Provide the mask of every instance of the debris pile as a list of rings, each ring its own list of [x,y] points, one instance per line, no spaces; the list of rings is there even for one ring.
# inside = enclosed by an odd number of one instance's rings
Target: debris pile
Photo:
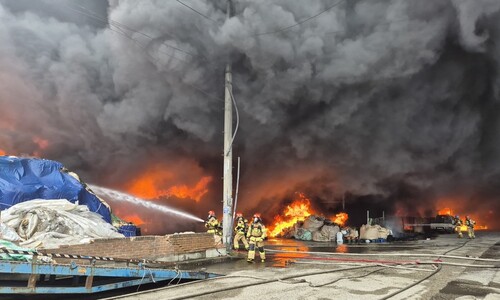
[[[388,236],[392,234],[390,229],[385,228],[380,226],[381,225],[362,225],[360,229],[360,239],[363,240],[376,240],[381,239],[386,240]]]
[[[296,222],[294,226],[286,229],[282,232],[281,236],[287,238],[294,238],[299,240],[314,241],[319,241],[326,242],[335,240],[336,235],[340,230],[339,226],[332,222],[332,221],[321,216],[312,215],[307,217],[304,221],[300,221]]]
[[[88,206],[74,204],[65,199],[56,199],[48,201],[44,199],[38,199],[25,202],[19,203],[2,212],[1,217],[2,226],[1,231],[3,239],[19,243],[19,245],[31,248],[55,248],[61,245],[77,244],[90,242],[93,238],[105,238],[122,237],[111,224],[107,223],[100,214],[89,211]]]
[[[54,199],[67,199],[69,202],[87,206],[90,211],[100,214],[109,223],[111,223],[111,210],[108,204],[90,191],[85,183],[81,181],[78,175],[68,170],[59,162],[45,159],[31,158],[8,156],[0,156],[0,209],[8,208],[17,204],[35,199],[45,199],[46,201]]]

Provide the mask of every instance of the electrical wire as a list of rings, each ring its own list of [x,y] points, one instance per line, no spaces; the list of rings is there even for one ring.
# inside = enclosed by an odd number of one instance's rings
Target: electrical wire
[[[232,92],[232,88],[229,88],[229,82],[226,82],[226,88],[228,91],[232,100],[234,106],[237,119],[236,120],[236,124],[234,132],[228,150],[225,155],[228,156],[230,151],[232,150],[233,143],[237,133],[239,126],[239,114],[235,99]]]
[[[377,24],[374,26],[385,25],[390,25],[396,23],[411,21],[411,19],[410,18],[407,18],[403,19],[391,21],[386,22]],[[328,34],[344,33],[348,31],[344,29],[345,30],[340,30],[328,32],[323,33],[330,35]]]
[[[77,7],[81,9],[81,10],[76,9],[68,5],[67,7],[72,10],[94,19],[110,26],[112,25],[122,30],[124,29],[131,32],[139,34],[151,40],[154,40],[158,38],[153,37],[148,34],[132,28],[124,24],[109,18],[103,17],[99,15],[93,11],[81,5],[73,4]],[[201,57],[207,59],[206,57],[191,53],[190,52],[180,48],[167,43],[166,41],[161,44],[173,49],[194,57]],[[173,34],[167,33],[168,36],[174,38]]]
[[[144,51],[148,57],[156,63],[159,63],[159,59],[151,55],[145,46],[139,41],[123,30],[124,29],[140,34],[148,38],[153,39],[154,38],[145,33],[131,28],[116,21],[104,19],[93,12],[84,7],[79,6],[82,10],[76,9],[70,6],[65,6],[69,9],[76,12],[81,14],[95,19],[99,21],[109,25],[108,29],[125,37],[132,41]],[[215,100],[224,102],[224,100],[219,97],[215,96],[192,84],[182,81],[179,82],[190,87],[194,89]],[[161,44],[179,51],[192,56],[197,56],[201,57],[207,61],[207,57],[196,55],[188,52],[180,48],[164,43]],[[164,51],[163,49],[159,48],[158,50],[166,55],[178,60],[184,63],[188,63],[188,62],[173,55]]]
[[[219,24],[219,22],[215,20],[214,20],[202,13],[188,5],[179,0],[176,1],[181,4],[191,10],[205,18],[215,23]]]
[[[252,37],[267,35],[274,34],[286,31],[292,28],[300,25],[317,17],[326,12],[348,0],[341,0],[328,7],[324,10],[314,15],[307,18],[296,23],[277,30],[267,32],[259,33],[251,36],[254,36]]]

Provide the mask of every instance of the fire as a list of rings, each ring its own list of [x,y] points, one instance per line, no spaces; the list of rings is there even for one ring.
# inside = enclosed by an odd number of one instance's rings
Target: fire
[[[198,203],[208,191],[208,185],[213,178],[209,176],[202,176],[194,186],[189,186],[185,184],[176,185],[172,185],[172,182],[177,178],[173,173],[166,169],[160,168],[156,168],[151,170],[148,170],[136,179],[128,186],[127,191],[132,194],[138,197],[148,199],[153,199],[161,197],[169,197],[174,196],[183,199],[193,199]]]
[[[339,225],[340,226],[344,226],[348,218],[348,214],[343,212],[341,212],[330,218],[331,221]]]
[[[310,216],[313,212],[310,206],[310,199],[306,198],[304,194],[298,192],[298,198],[294,200],[291,204],[286,207],[283,213],[283,217],[279,215],[274,217],[274,222],[270,229],[269,236],[274,237],[281,233],[284,229],[292,227],[296,222],[300,221],[304,221],[306,217]]]
[[[274,217],[274,222],[269,228],[269,236],[274,237],[278,236],[283,230],[293,227],[296,223],[300,221],[304,221],[308,216],[315,214],[315,211],[311,208],[311,204],[310,200],[302,193],[297,193],[297,197],[293,201],[292,203],[286,206],[282,214]],[[339,213],[329,219],[341,226],[343,226],[348,217],[347,213]]]
[[[126,215],[122,217],[122,219],[128,222],[132,222],[133,224],[138,226],[143,225],[146,223],[145,221],[141,219],[138,215],[134,214],[132,215]]]
[[[438,211],[438,215],[452,215],[452,210],[449,208],[444,208]]]
[[[487,230],[488,226],[487,225],[479,224],[481,222],[479,218],[477,218],[477,215],[471,214],[470,215],[471,219],[475,221],[477,223],[474,227],[475,230]],[[454,214],[458,214],[457,211],[452,209],[448,207],[440,209],[437,212],[438,215],[447,215],[454,216]],[[463,224],[460,228],[460,230],[465,232],[467,231],[467,227],[465,224],[465,219],[463,216],[461,217]],[[459,205],[458,202],[457,205]]]
[[[37,143],[38,148],[42,150],[46,149],[49,145],[49,144],[48,140],[40,138],[35,136],[33,139],[33,141],[36,145]]]
[[[6,154],[6,152],[4,150],[0,149],[0,156],[5,156]]]
[[[175,186],[169,188],[167,192],[167,196],[174,196],[178,198],[184,198],[182,199],[188,198],[193,199],[198,203],[201,199],[208,191],[207,185],[211,182],[212,178],[210,176],[206,176],[201,178],[191,190],[187,185]]]

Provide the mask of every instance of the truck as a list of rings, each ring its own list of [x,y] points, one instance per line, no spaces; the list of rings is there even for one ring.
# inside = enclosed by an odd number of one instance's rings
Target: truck
[[[438,215],[431,221],[430,225],[430,229],[435,231],[439,231],[449,233],[453,233],[455,230],[455,226],[453,220],[454,218],[450,215]]]

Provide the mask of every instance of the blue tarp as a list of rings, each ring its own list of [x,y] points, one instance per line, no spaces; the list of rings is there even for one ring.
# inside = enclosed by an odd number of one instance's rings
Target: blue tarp
[[[18,203],[35,199],[66,199],[73,203],[77,203],[81,205],[86,205],[90,211],[101,214],[106,221],[111,223],[111,213],[108,205],[104,203],[92,193],[88,192],[80,181],[67,173],[60,162],[35,158],[22,158],[10,156],[0,156],[0,210],[6,209]]]

